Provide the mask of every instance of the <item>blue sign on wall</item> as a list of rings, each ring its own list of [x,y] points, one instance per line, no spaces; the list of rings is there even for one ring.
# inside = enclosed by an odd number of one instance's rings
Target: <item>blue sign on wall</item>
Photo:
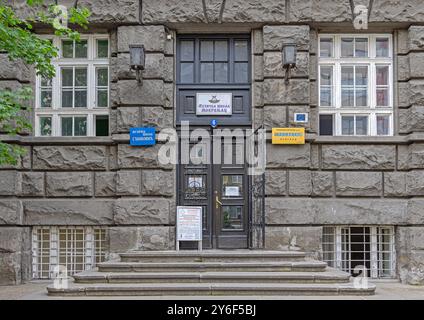
[[[155,140],[155,128],[153,127],[142,127],[138,128],[130,128],[130,145],[133,146],[146,146],[155,145],[156,141]]]

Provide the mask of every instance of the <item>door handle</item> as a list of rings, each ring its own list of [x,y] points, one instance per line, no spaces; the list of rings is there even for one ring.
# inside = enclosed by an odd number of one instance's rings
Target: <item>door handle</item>
[[[220,201],[218,195],[216,195],[216,200],[215,198],[216,204],[216,209],[218,209],[218,205],[221,205],[222,207],[222,202]]]

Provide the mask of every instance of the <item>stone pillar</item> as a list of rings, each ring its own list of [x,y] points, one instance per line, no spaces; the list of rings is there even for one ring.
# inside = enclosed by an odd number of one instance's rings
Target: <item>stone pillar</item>
[[[415,285],[424,285],[424,227],[420,227],[399,227],[396,235],[397,239],[398,263],[400,279],[404,283]]]

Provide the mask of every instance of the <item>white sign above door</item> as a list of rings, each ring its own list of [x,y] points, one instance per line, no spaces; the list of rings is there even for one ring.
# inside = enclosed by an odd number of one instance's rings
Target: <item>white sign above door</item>
[[[197,93],[197,102],[196,115],[232,115],[232,93]]]

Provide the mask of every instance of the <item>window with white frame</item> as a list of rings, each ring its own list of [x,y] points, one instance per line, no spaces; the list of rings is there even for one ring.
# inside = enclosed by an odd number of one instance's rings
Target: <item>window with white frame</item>
[[[47,279],[51,278],[56,266],[62,265],[66,267],[69,276],[82,271],[91,269],[101,262],[105,261],[106,247],[106,230],[102,228],[92,227],[35,227],[32,232],[32,275],[33,279]]]
[[[392,36],[388,34],[356,34],[352,35],[342,34],[319,34],[319,91],[320,135],[351,136],[393,136],[393,69]]]
[[[354,275],[355,267],[360,266],[365,266],[367,271],[367,276],[373,278],[391,278],[395,277],[395,258],[394,227],[349,226],[336,226],[334,227],[323,227],[323,240],[322,244],[323,254],[323,259],[329,266],[337,268],[350,273]]]
[[[68,40],[57,37],[51,37],[53,43],[59,50],[59,57],[52,61],[57,75],[52,79],[47,79],[37,76],[36,81],[35,136],[109,136],[109,44],[108,35],[81,35],[81,41]]]

